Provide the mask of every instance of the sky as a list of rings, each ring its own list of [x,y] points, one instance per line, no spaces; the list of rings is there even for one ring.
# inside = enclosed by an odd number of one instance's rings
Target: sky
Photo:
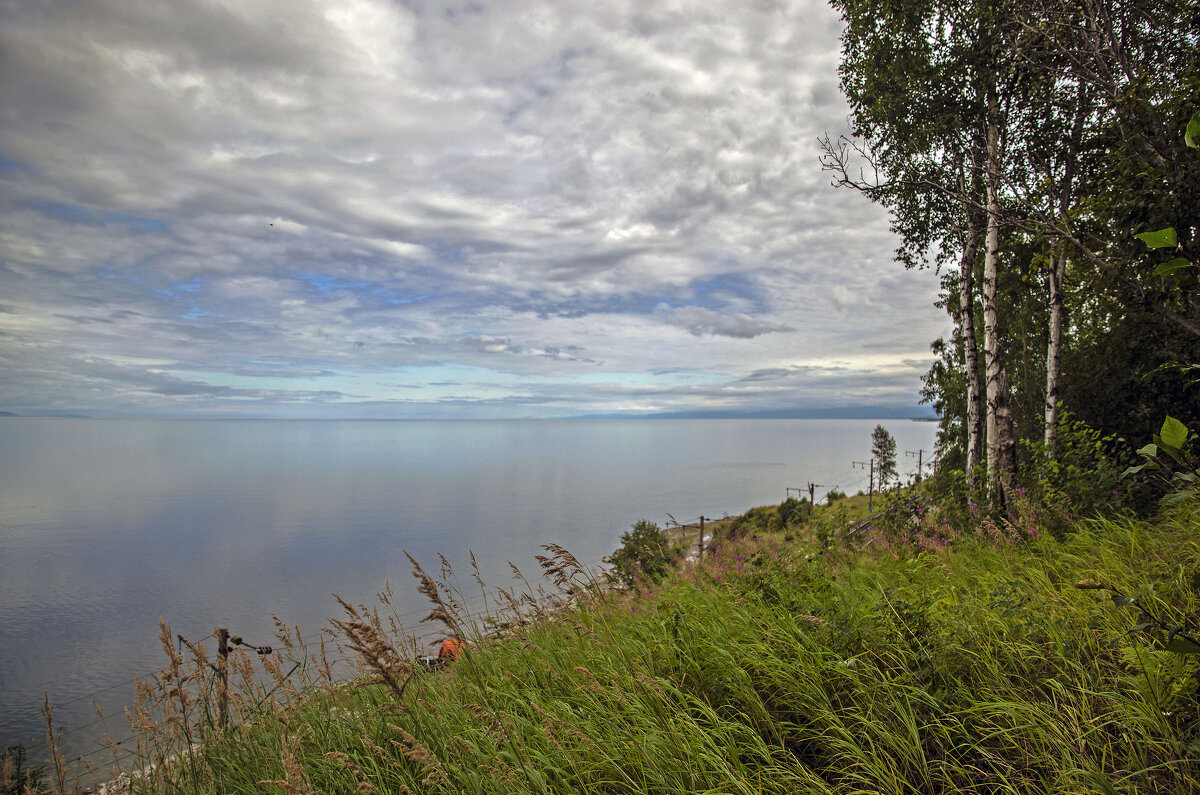
[[[884,211],[851,191],[834,189],[819,164],[818,138],[846,131],[848,109],[838,89],[839,21],[820,1],[424,0],[0,0],[0,410],[27,416],[349,418],[541,418],[649,414],[915,416],[932,341],[950,331],[933,270],[904,271]]]

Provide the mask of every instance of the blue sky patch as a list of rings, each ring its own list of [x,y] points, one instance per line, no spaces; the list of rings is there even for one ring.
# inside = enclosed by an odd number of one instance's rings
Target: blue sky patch
[[[92,226],[102,226],[111,225],[124,226],[131,232],[138,234],[156,233],[169,231],[169,225],[162,220],[129,215],[112,211],[98,211],[81,204],[40,201],[29,201],[17,205],[64,223]]]
[[[0,153],[0,173],[9,173],[23,170],[28,167],[24,164],[6,157],[3,153]]]
[[[306,283],[310,292],[314,292],[324,295],[332,295],[335,291],[348,290],[355,290],[364,291],[374,286],[374,282],[349,280],[325,273],[298,273],[295,278]]]

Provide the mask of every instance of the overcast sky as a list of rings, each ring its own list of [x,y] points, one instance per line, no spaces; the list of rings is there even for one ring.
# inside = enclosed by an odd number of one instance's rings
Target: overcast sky
[[[844,131],[848,111],[837,86],[839,20],[821,2],[592,0],[444,2],[377,0],[0,0],[0,409],[26,415],[344,417],[551,417],[596,414],[697,411],[915,415],[931,341],[949,330],[932,271],[908,272],[894,262],[886,215],[857,194],[832,188],[818,161],[817,137]]]

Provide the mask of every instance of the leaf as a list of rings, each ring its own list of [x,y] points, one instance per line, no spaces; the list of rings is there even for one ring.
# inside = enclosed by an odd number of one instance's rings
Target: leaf
[[[1185,144],[1191,148],[1200,148],[1200,114],[1195,114],[1189,122],[1186,128],[1184,138]]]
[[[1157,456],[1157,445],[1150,443],[1137,450],[1137,454],[1153,458]]]
[[[1112,599],[1116,608],[1135,605],[1137,601],[1136,597],[1125,596],[1118,594],[1113,594]]]
[[[1176,272],[1192,265],[1190,261],[1182,257],[1178,257],[1168,262],[1159,264],[1155,269],[1156,276],[1168,276]]]
[[[1167,444],[1161,439],[1160,435],[1155,434],[1154,438],[1162,452],[1166,454],[1177,463],[1181,465],[1186,465],[1183,456],[1182,450],[1176,447]]]
[[[1168,416],[1165,420],[1159,433],[1159,436],[1164,444],[1177,450],[1182,448],[1187,439],[1188,429],[1183,423],[1176,419]]]
[[[1155,462],[1151,462],[1145,464],[1129,467],[1121,474],[1120,478],[1124,478],[1138,473],[1144,470],[1148,470],[1153,471],[1162,468]]]
[[[1136,234],[1135,237],[1145,243],[1148,247],[1153,249],[1177,246],[1177,238],[1175,229],[1172,226],[1155,231]]]
[[[1166,650],[1170,651],[1177,654],[1200,654],[1200,644],[1194,641],[1189,638],[1176,636],[1171,639],[1165,646]]]
[[[1186,489],[1169,494],[1160,500],[1160,505],[1164,507],[1169,507],[1179,504],[1188,502],[1195,497],[1196,493],[1195,489]]]

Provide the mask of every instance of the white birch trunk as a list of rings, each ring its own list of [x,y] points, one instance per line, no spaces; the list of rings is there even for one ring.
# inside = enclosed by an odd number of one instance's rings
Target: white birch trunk
[[[975,483],[975,471],[981,462],[983,447],[983,425],[982,392],[979,380],[978,351],[975,329],[974,294],[974,265],[981,231],[977,227],[974,212],[968,208],[967,235],[962,255],[959,300],[959,323],[963,339],[967,396],[967,451],[966,473],[969,485],[973,490]]]
[[[993,89],[989,90],[986,139],[986,193],[987,227],[983,285],[984,331],[984,350],[986,374],[987,412],[987,466],[989,499],[1002,505],[1013,478],[1015,465],[1015,437],[1009,405],[1008,382],[1000,357],[998,331],[998,316],[996,299],[999,251],[999,125],[997,100]]]
[[[1045,406],[1045,430],[1044,439],[1045,455],[1048,460],[1056,460],[1059,379],[1061,368],[1061,345],[1064,309],[1063,282],[1065,278],[1066,245],[1059,247],[1050,272],[1050,302],[1049,339],[1047,353],[1047,376]]]

